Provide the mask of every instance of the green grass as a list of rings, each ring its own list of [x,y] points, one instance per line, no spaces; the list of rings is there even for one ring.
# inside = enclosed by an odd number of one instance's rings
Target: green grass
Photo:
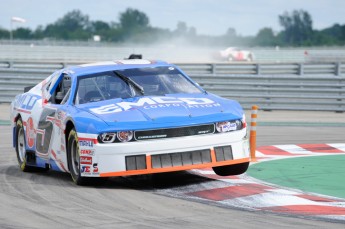
[[[315,156],[292,158],[264,162],[252,165],[249,169],[247,173],[254,178],[278,185],[297,189],[308,192],[312,192],[336,197],[345,198],[345,155],[331,155],[329,156]]]

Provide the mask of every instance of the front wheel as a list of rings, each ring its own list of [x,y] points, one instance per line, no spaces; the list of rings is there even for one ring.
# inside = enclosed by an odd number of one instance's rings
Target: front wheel
[[[67,147],[68,159],[68,166],[72,179],[76,185],[95,185],[102,184],[106,180],[104,179],[97,178],[91,177],[82,177],[81,174],[81,170],[84,168],[81,168],[80,163],[80,154],[78,137],[76,132],[74,128],[70,131],[70,132],[68,136],[68,143]]]
[[[85,184],[87,179],[82,177],[81,174],[80,162],[79,143],[77,134],[75,130],[76,129],[72,129],[69,134],[68,137],[68,142],[67,146],[68,152],[68,165],[71,176],[75,184],[79,185],[83,185]]]
[[[249,162],[244,163],[231,165],[230,165],[214,167],[212,168],[215,173],[220,176],[227,176],[238,175],[242,174],[246,172],[249,166]]]

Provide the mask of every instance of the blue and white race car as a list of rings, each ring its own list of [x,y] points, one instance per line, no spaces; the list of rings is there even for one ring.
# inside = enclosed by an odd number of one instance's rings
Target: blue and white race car
[[[26,171],[51,169],[70,173],[74,182],[79,185],[85,184],[96,177],[109,177],[148,174],[212,167],[215,173],[222,176],[242,174],[247,170],[250,160],[245,117],[242,109],[238,102],[222,98],[204,90],[176,66],[164,62],[133,59],[74,66],[57,71],[37,85],[17,96],[11,105],[11,116],[13,131],[13,143],[21,170]]]

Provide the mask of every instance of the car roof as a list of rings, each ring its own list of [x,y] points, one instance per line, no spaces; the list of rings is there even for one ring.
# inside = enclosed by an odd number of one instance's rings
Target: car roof
[[[155,61],[139,59],[131,59],[129,60],[118,60],[85,64],[74,66],[69,67],[64,69],[63,72],[67,73],[71,76],[74,77],[91,74],[101,72],[111,71],[118,70],[136,68],[160,67],[165,66],[174,66],[163,61]]]

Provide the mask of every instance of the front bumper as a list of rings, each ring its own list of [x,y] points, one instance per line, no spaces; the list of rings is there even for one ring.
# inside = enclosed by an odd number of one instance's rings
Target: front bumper
[[[219,166],[249,162],[249,145],[246,137],[246,129],[237,131],[224,133],[172,138],[141,141],[123,143],[93,144],[90,155],[85,156],[81,153],[81,157],[87,157],[88,159],[81,162],[81,176],[110,177],[168,172]],[[85,152],[81,146],[81,152]],[[157,158],[160,165],[157,166]],[[219,152],[223,155],[219,157]]]

